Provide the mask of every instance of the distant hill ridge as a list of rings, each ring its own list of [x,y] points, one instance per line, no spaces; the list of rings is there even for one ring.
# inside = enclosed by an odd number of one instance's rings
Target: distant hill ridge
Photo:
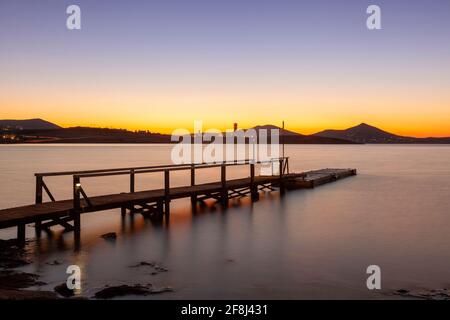
[[[324,130],[313,135],[315,136],[342,139],[353,141],[359,143],[450,143],[450,137],[438,138],[419,138],[396,135],[367,124],[365,122],[358,125],[344,130]]]
[[[63,128],[53,123],[37,118],[38,119],[18,120],[0,120],[0,130],[7,131],[15,131],[19,136],[19,141],[23,143],[35,143],[39,142],[44,143],[172,143],[170,134],[153,133],[148,131],[139,131],[135,132],[122,129],[116,129],[81,127]],[[349,144],[380,143],[384,144],[397,143],[418,143],[437,144],[441,143],[446,144],[450,143],[450,137],[436,138],[419,138],[396,135],[364,123],[358,125],[344,130],[326,130],[310,135],[305,135],[269,124],[256,126],[252,128],[258,131],[264,129],[268,130],[275,129],[280,130],[280,141],[289,144]]]
[[[305,136],[302,134],[298,133],[284,129],[274,125],[259,125],[254,127],[251,129],[256,129],[254,130],[258,131],[261,129],[270,130],[275,129],[279,130],[280,135],[300,136]],[[269,134],[271,133],[269,132],[268,132]]]
[[[44,119],[34,118],[36,119],[18,120],[0,120],[0,129],[24,130],[32,130],[53,129],[61,129],[61,127],[53,123],[43,120]]]

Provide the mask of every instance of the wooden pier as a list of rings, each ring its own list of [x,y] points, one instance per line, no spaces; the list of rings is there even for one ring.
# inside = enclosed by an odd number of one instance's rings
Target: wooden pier
[[[260,191],[270,191],[279,190],[282,195],[287,190],[303,188],[310,188],[356,174],[356,169],[326,169],[301,173],[289,173],[289,158],[278,158],[264,162],[244,161],[225,163],[210,163],[169,165],[63,172],[35,173],[36,183],[35,204],[7,209],[0,210],[0,229],[13,227],[17,227],[17,237],[21,242],[25,242],[25,224],[34,224],[37,238],[41,236],[42,231],[50,232],[51,226],[62,225],[66,231],[74,231],[75,246],[79,246],[81,234],[81,214],[91,212],[120,208],[122,216],[138,213],[153,219],[168,219],[170,212],[170,201],[176,199],[189,198],[194,209],[198,202],[213,199],[226,208],[230,199],[248,196],[254,201],[258,200]],[[117,176],[118,175],[129,175],[129,191],[122,193],[88,197],[82,186],[82,180],[95,177]],[[73,198],[65,200],[56,200],[45,182],[44,178],[53,176],[72,176],[73,182]],[[135,180],[137,175],[146,173],[159,173],[164,175],[164,185],[159,189],[140,191],[135,191]],[[196,171],[208,168],[220,168],[221,178],[219,182],[196,184]],[[186,171],[190,173],[190,185],[177,187],[170,187],[170,173],[175,171]],[[249,176],[238,179],[227,179],[226,169],[231,166],[245,166],[249,166]],[[276,175],[255,175],[255,168],[256,164],[276,165]],[[43,202],[44,191],[51,201]]]

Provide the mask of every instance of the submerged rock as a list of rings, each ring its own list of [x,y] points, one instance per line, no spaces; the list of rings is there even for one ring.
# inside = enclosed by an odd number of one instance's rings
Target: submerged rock
[[[0,300],[49,300],[58,299],[56,293],[48,291],[25,290],[3,289],[0,288]]]
[[[22,272],[18,272],[11,270],[2,270],[0,273],[0,289],[17,289],[26,288],[31,286],[42,285],[46,283],[38,281],[39,276],[35,274],[26,273]]]
[[[102,238],[106,240],[115,241],[117,238],[117,234],[115,232],[112,232],[108,233],[101,235],[101,239]]]
[[[400,289],[396,291],[398,294],[407,294],[409,291],[405,289]]]
[[[153,262],[141,261],[141,262],[135,265],[130,266],[130,268],[135,268],[145,266],[151,267],[153,270],[154,271],[150,273],[153,275],[155,275],[163,272],[167,272],[169,270],[155,262]]]
[[[74,290],[68,288],[66,283],[61,283],[63,284],[57,285],[54,289],[55,293],[56,292],[62,296],[67,298],[70,297],[74,296],[75,294]]]
[[[404,289],[398,289],[400,290],[396,290],[393,294],[407,298],[419,299],[430,300],[450,300],[450,292],[446,289],[435,289],[425,290],[415,291],[411,291]]]
[[[146,286],[138,285],[131,286],[127,285],[119,285],[121,286],[106,287],[96,293],[95,294],[95,298],[100,299],[108,299],[119,296],[132,295],[146,295],[150,294],[150,288]]]
[[[61,261],[55,260],[52,262],[48,262],[45,264],[53,266],[61,265],[62,263]]]
[[[135,265],[130,266],[130,268],[135,268],[143,266],[150,266],[152,267],[156,265],[156,263],[152,262],[141,261],[141,262]]]
[[[162,287],[160,288],[156,288],[152,289],[151,295],[152,294],[157,294],[169,292],[173,292],[174,291],[173,288],[169,287]]]
[[[123,285],[110,287],[106,287],[95,294],[95,298],[100,299],[110,299],[115,297],[131,295],[137,295],[146,296],[152,294],[156,294],[173,291],[173,289],[169,287],[155,288],[151,285],[142,285],[138,284],[133,286],[127,285]]]
[[[13,239],[11,240],[0,240],[0,268],[14,268],[29,264],[30,262],[25,258],[26,252],[23,247],[18,244],[17,240]]]
[[[39,275],[6,269],[7,270],[0,270],[0,300],[29,300],[56,299],[57,295],[53,292],[36,290],[19,290],[27,287],[44,285],[44,282],[38,281]],[[9,241],[0,240],[0,253],[1,267],[8,267],[12,268],[29,263],[28,261],[21,259],[25,252],[21,247],[15,247],[15,241]]]

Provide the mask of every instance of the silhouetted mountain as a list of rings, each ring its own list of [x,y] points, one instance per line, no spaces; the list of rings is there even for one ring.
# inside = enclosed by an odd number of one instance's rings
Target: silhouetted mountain
[[[360,125],[343,130],[325,130],[314,134],[314,136],[321,137],[344,139],[360,143],[450,143],[450,138],[420,138],[401,136],[390,133],[364,123],[361,123]]]
[[[24,130],[20,132],[23,142],[30,143],[170,143],[171,136],[166,134],[153,133],[146,131],[139,131],[135,132],[122,129],[94,128],[86,127],[71,127],[73,128],[68,128],[44,130]]]
[[[284,129],[281,128],[274,125],[265,125],[261,126],[257,126],[253,127],[258,133],[260,129],[266,129],[269,136],[270,134],[270,129],[278,129],[280,136],[280,143],[291,144],[351,144],[358,143],[349,140],[331,137],[325,137],[310,135],[305,135]]]
[[[251,129],[255,129],[257,132],[261,129],[266,129],[269,135],[271,129],[275,129],[279,130],[279,134],[281,135],[302,136],[304,135],[295,132],[284,129],[281,128],[274,125],[259,125],[254,127]]]
[[[30,120],[0,120],[0,130],[4,135],[0,143],[173,143],[176,141],[171,141],[171,135],[167,134],[154,133],[147,131],[139,131],[135,132],[122,129],[94,128],[86,127],[61,128],[55,124],[39,119],[34,119]],[[258,132],[263,129],[268,130],[268,143],[270,143],[270,129],[276,129],[280,130],[279,142],[289,144],[344,144],[367,143],[450,143],[450,138],[424,138],[404,137],[390,133],[369,125],[363,123],[359,125],[345,130],[327,130],[311,135],[304,135],[291,131],[282,129],[273,125],[269,125],[257,126],[253,128]],[[28,127],[39,127],[34,129],[28,129]]]
[[[52,129],[57,129],[61,128],[61,127],[53,123],[40,119],[28,119],[26,120],[0,120],[0,129],[19,130],[31,130]]]
[[[178,141],[171,141],[171,135],[167,134],[154,133],[146,131],[139,131],[135,132],[121,129],[95,128],[85,127],[75,127],[71,128],[50,129],[28,130],[20,130],[16,131],[15,143],[173,143]],[[302,135],[288,130],[283,131],[280,129],[283,134],[280,135],[279,141],[288,144],[348,144],[353,142],[340,139]],[[278,127],[270,125],[260,126],[254,127],[257,131],[264,129],[279,129]],[[270,142],[270,132],[268,132],[268,142]],[[227,141],[224,137],[224,143]]]

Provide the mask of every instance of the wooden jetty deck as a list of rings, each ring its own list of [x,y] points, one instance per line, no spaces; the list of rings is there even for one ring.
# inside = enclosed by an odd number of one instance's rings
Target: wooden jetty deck
[[[124,168],[63,172],[36,173],[36,204],[0,210],[0,228],[17,227],[17,237],[21,242],[25,242],[25,224],[35,224],[36,236],[40,237],[42,231],[50,232],[51,226],[62,225],[66,231],[74,231],[74,236],[76,247],[80,242],[81,225],[80,216],[84,213],[121,208],[121,215],[140,213],[147,217],[154,219],[161,219],[168,218],[170,213],[170,201],[183,198],[190,198],[192,207],[196,207],[197,202],[213,199],[227,207],[229,199],[251,195],[252,200],[256,201],[259,197],[259,192],[265,190],[272,191],[278,189],[282,194],[287,190],[303,188],[310,188],[356,174],[356,169],[325,169],[300,173],[290,173],[288,158],[279,158],[264,162],[245,161],[228,163],[207,163]],[[129,192],[88,197],[82,187],[81,181],[88,178],[111,176],[116,175],[128,175],[130,179]],[[57,201],[44,181],[44,177],[63,176],[73,176],[73,198]],[[159,189],[139,191],[135,191],[135,179],[136,175],[146,173],[164,173],[164,186]],[[221,171],[221,181],[210,183],[196,184],[196,171],[201,169],[219,167]],[[170,187],[170,172],[183,170],[190,171],[191,182],[188,186]],[[226,174],[227,166],[249,165],[249,176],[238,179],[227,179]],[[255,164],[269,164],[273,166],[275,162],[277,166],[277,174],[267,176],[255,175]],[[43,203],[43,194],[44,190],[50,200]]]

